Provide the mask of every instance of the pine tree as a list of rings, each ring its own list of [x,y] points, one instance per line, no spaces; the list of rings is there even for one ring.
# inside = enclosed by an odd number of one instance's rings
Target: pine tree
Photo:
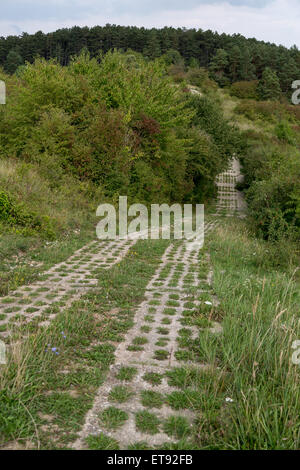
[[[169,49],[163,56],[167,65],[175,64],[176,65],[183,63],[183,59],[179,52],[173,49]]]
[[[242,56],[239,46],[235,45],[230,51],[229,56],[229,70],[231,81],[234,82],[238,81],[240,77],[241,62]]]
[[[280,71],[278,75],[279,77],[281,87],[284,93],[288,93],[291,89],[291,86],[293,82],[299,78],[299,70],[295,61],[293,58],[291,58],[283,64]]]
[[[281,93],[281,89],[279,80],[276,73],[271,68],[267,67],[263,72],[262,77],[259,83],[258,88],[258,93],[259,97],[263,100],[276,100],[280,98]]]
[[[244,47],[241,51],[240,71],[239,73],[241,80],[251,81],[256,79],[255,71],[255,67],[252,62],[252,58],[248,47]]]
[[[223,49],[218,49],[215,55],[211,61],[209,66],[212,76],[221,86],[226,84],[226,81],[225,72],[228,65],[228,56],[227,52]]]
[[[4,68],[8,73],[12,74],[16,71],[19,66],[23,64],[23,60],[18,50],[16,49],[11,49],[8,54],[6,60]]]
[[[161,52],[160,43],[157,33],[155,29],[151,29],[148,40],[147,45],[144,50],[144,55],[151,59],[157,58],[161,56]]]

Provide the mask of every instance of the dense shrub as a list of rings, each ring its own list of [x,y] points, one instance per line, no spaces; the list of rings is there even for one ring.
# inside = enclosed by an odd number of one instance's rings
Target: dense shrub
[[[291,123],[300,123],[300,106],[295,106],[289,105],[285,103],[265,101],[258,102],[253,100],[243,100],[239,102],[235,109],[235,113],[239,115],[243,115],[249,119],[254,121],[260,119],[272,123],[276,123],[280,120],[285,120]]]
[[[235,96],[241,99],[257,99],[258,97],[257,91],[258,81],[242,81],[240,82],[236,82],[230,87],[230,91],[231,95]]]
[[[285,176],[274,175],[271,179],[259,181],[255,181],[247,192],[247,198],[250,212],[259,232],[265,238],[272,241],[280,240],[284,238],[299,238],[300,232],[299,199],[298,178],[300,178],[300,172],[296,175]],[[298,200],[294,199],[298,190]]]
[[[284,116],[285,112],[284,108],[281,107],[279,103],[269,102],[270,101],[263,102],[259,102],[248,100],[241,101],[236,107],[234,111],[238,114],[244,115],[246,117],[251,120],[261,119],[270,122],[276,122],[278,116]]]
[[[295,143],[294,133],[288,122],[281,120],[275,127],[275,134],[278,138],[280,140],[288,143],[292,145]]]
[[[290,144],[295,140],[290,141],[290,128],[285,124],[278,123],[274,130],[277,138],[250,131],[246,133],[248,147],[242,159],[245,176],[244,186],[246,190],[246,196],[252,221],[258,232],[266,239],[277,240],[289,237],[299,238],[300,232],[300,154],[298,148]]]
[[[5,223],[11,226],[19,226],[23,228],[29,229],[28,234],[32,234],[36,231],[42,234],[47,238],[51,239],[55,238],[55,233],[53,229],[51,220],[46,216],[41,216],[34,212],[28,211],[24,205],[16,202],[12,196],[3,191],[0,191],[0,222]]]
[[[235,153],[241,152],[243,144],[240,133],[237,128],[224,118],[222,107],[215,98],[213,94],[208,94],[204,96],[193,95],[189,100],[189,104],[195,109],[196,113],[193,122],[210,135],[218,150],[219,156],[219,165],[217,165],[216,171],[219,172],[227,166],[229,160],[233,155]]]
[[[194,67],[190,67],[187,74],[187,78],[190,84],[201,88],[202,91],[206,91],[210,90],[217,89],[217,83],[210,79],[208,71],[206,69],[197,67],[193,68]]]

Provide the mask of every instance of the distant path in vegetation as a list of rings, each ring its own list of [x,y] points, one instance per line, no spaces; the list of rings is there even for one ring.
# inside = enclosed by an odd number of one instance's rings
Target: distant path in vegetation
[[[245,217],[246,208],[246,204],[244,199],[242,193],[236,190],[236,184],[243,181],[243,176],[241,173],[241,168],[239,160],[235,158],[233,158],[229,167],[228,170],[219,175],[216,182],[218,189],[217,204],[215,216],[219,216],[223,215],[227,216],[231,216],[235,215],[239,217]]]

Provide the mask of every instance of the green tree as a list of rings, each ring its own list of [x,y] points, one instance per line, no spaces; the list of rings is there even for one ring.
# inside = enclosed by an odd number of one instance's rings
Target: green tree
[[[250,51],[248,47],[244,47],[241,51],[240,71],[239,73],[241,80],[251,81],[256,79],[255,68],[254,64],[252,63],[252,59]]]
[[[268,67],[264,71],[261,79],[258,86],[258,94],[261,100],[279,100],[281,93],[281,89],[279,80],[275,71]]]
[[[152,29],[149,34],[149,36],[147,44],[143,52],[145,56],[151,59],[157,58],[161,56],[161,50],[159,38],[156,30]]]
[[[183,59],[181,55],[178,51],[173,49],[169,49],[164,55],[163,57],[167,65],[175,64],[176,65],[181,64],[183,63]]]
[[[19,66],[23,64],[23,60],[18,50],[16,49],[11,49],[8,54],[6,60],[4,69],[9,73],[12,74],[16,71]]]
[[[240,77],[241,62],[242,56],[240,48],[237,44],[230,50],[229,57],[229,70],[231,81],[233,82],[237,81]]]
[[[226,84],[226,81],[225,72],[228,65],[228,56],[227,52],[223,49],[218,49],[209,66],[211,72],[212,78],[214,78],[221,86]]]
[[[294,59],[291,58],[283,64],[279,73],[278,74],[280,82],[281,87],[284,93],[289,93],[291,90],[291,86],[294,80],[298,79],[300,75],[300,71]]]

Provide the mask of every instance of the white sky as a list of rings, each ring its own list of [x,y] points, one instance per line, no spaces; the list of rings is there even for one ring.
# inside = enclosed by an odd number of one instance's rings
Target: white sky
[[[300,48],[300,0],[151,0],[4,0],[0,0],[0,36],[20,34],[24,31],[30,33],[40,30],[48,32],[64,27],[105,25],[107,23],[125,25],[132,25],[150,27],[161,27],[165,26],[202,28],[231,34],[237,33],[289,47],[295,44]]]

